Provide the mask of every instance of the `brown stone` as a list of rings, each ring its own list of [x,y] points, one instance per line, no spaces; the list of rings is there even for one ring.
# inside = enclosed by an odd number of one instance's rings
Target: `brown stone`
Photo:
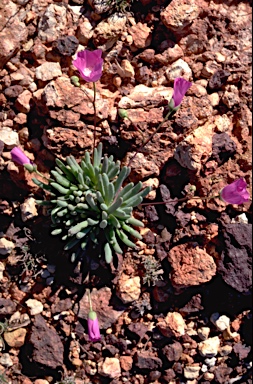
[[[165,319],[159,322],[158,322],[157,326],[161,333],[166,337],[179,337],[184,335],[186,326],[185,322],[181,314],[177,312],[169,312],[165,318]]]
[[[117,286],[117,296],[121,299],[124,304],[129,303],[139,299],[141,292],[140,277],[136,276],[132,278],[124,274],[122,274]]]
[[[130,356],[121,356],[120,359],[120,365],[122,370],[125,371],[130,371],[132,367],[133,362],[133,358]]]
[[[157,369],[161,368],[162,364],[162,362],[160,358],[159,358],[149,351],[137,351],[134,357],[135,364],[139,369],[144,370],[152,371]]]
[[[46,322],[40,314],[35,316],[33,325],[31,331],[30,343],[32,344],[33,348],[32,356],[34,361],[38,363],[54,369],[58,367],[63,365],[63,356],[64,348],[61,340],[58,334],[54,328],[49,328]]]
[[[71,152],[73,154],[83,154],[86,149],[90,149],[92,145],[93,141],[93,132],[86,128],[81,131],[76,131],[72,129],[66,128],[56,127],[52,129],[48,129],[42,137],[43,143],[45,147],[57,153],[62,154],[63,148],[65,153],[68,154]]]
[[[26,329],[22,328],[20,328],[10,332],[5,332],[4,334],[4,338],[6,342],[10,347],[19,348],[24,345],[25,341],[26,333],[27,333]]]

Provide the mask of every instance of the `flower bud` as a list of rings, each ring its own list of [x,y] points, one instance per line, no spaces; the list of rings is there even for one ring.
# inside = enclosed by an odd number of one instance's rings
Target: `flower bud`
[[[172,111],[176,112],[179,108],[182,102],[183,98],[190,87],[191,87],[192,83],[188,81],[183,78],[176,78],[174,81],[174,90],[172,98],[169,103],[169,107]]]
[[[123,109],[118,109],[118,113],[119,115],[122,119],[127,118],[128,118],[128,115],[127,110]]]
[[[35,172],[37,170],[37,166],[36,166],[32,164],[24,164],[24,168],[26,169],[31,173]]]
[[[75,87],[80,87],[80,84],[78,76],[72,76],[70,79],[73,85],[77,86]]]

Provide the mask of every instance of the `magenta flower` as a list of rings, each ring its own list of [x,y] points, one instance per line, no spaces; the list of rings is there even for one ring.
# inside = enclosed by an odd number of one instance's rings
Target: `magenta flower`
[[[81,77],[88,82],[95,82],[101,78],[102,74],[103,60],[101,56],[102,56],[102,49],[98,49],[93,51],[85,50],[81,51],[77,53],[77,58],[72,62],[74,66],[78,69]]]
[[[88,333],[90,341],[97,341],[101,339],[100,332],[100,330],[97,316],[95,311],[91,310],[90,311],[88,315]]]
[[[175,108],[179,107],[182,101],[182,100],[186,93],[189,88],[191,87],[192,83],[188,81],[183,78],[176,78],[174,81],[174,92],[172,97],[173,103],[174,103],[173,108]]]
[[[248,201],[250,197],[250,196],[247,190],[246,191],[247,184],[243,178],[240,178],[223,188],[220,193],[220,197],[226,202],[232,204],[241,204]]]
[[[16,147],[14,147],[11,151],[11,156],[13,161],[21,165],[30,164],[32,164],[30,160],[24,153],[20,148]]]
[[[36,171],[36,166],[32,164],[32,163],[30,160],[19,147],[14,147],[11,151],[11,156],[13,161],[21,165],[22,165],[31,173],[35,171]]]

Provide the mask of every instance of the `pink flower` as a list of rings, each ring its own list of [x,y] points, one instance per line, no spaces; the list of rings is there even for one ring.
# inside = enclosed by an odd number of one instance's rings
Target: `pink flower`
[[[174,103],[174,108],[179,107],[182,101],[182,100],[186,93],[189,88],[191,87],[192,83],[188,81],[183,78],[176,78],[174,81],[174,92],[172,98],[172,99]]]
[[[246,191],[247,184],[243,178],[240,178],[240,179],[233,182],[222,189],[220,193],[220,197],[226,202],[232,204],[241,204],[248,201],[250,197],[250,196],[247,190]]]
[[[24,153],[20,148],[16,147],[14,147],[11,151],[11,156],[13,161],[21,165],[30,164],[32,164],[30,160]]]
[[[78,69],[81,77],[88,82],[95,82],[100,78],[102,74],[103,60],[101,56],[102,54],[102,49],[98,49],[93,51],[85,50],[81,51],[77,53],[77,58],[72,62],[74,66]]]
[[[95,311],[91,310],[90,311],[88,315],[88,333],[90,341],[97,341],[101,339],[100,332],[100,330],[97,316]]]

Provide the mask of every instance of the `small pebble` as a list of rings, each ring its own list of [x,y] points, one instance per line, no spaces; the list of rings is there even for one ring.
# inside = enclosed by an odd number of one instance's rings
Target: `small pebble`
[[[198,329],[197,332],[198,335],[201,340],[203,341],[208,339],[210,332],[210,328],[208,327],[202,327]]]
[[[36,315],[42,312],[43,310],[43,304],[39,301],[35,299],[30,299],[26,301],[26,305],[28,306],[31,315]]]
[[[225,315],[220,316],[219,313],[213,313],[210,319],[212,323],[216,326],[219,331],[223,331],[225,330],[229,327],[230,323],[230,319]]]
[[[210,358],[206,358],[205,360],[205,364],[206,362],[207,366],[211,367],[215,366],[216,362],[217,359],[214,357]]]
[[[47,266],[47,270],[52,274],[55,273],[56,267],[55,265],[48,264]]]

